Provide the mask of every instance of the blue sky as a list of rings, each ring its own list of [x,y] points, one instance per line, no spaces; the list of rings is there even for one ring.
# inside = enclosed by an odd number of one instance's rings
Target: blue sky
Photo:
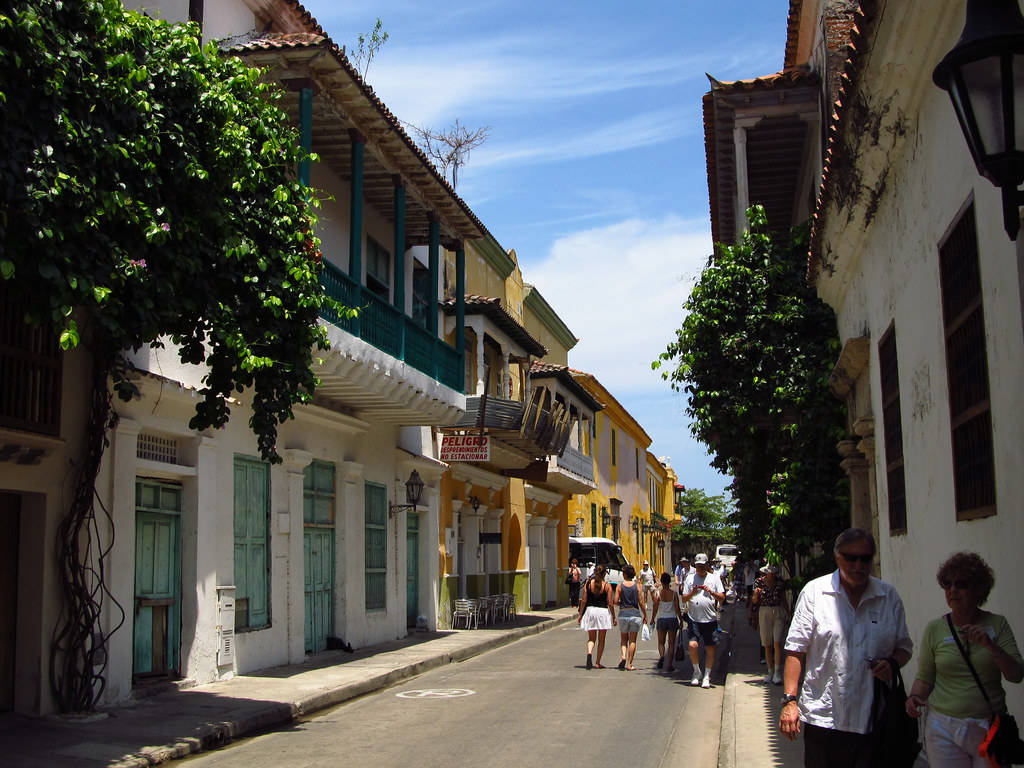
[[[709,89],[705,71],[721,81],[766,74],[782,68],[788,0],[681,0],[646,3],[565,0],[549,2],[380,0],[373,3],[340,3],[335,0],[302,0],[336,43],[354,48],[358,34],[370,31],[379,16],[390,37],[370,66],[367,80],[399,119],[439,130],[457,119],[468,127],[492,126],[489,140],[472,154],[460,174],[458,192],[506,249],[515,249],[526,281],[535,285],[581,341],[570,354],[570,365],[595,373],[653,438],[652,453],[669,457],[683,484],[719,494],[729,480],[710,468],[705,450],[690,437],[684,397],[673,392],[650,367],[682,321],[682,304],[712,249],[700,96]]]

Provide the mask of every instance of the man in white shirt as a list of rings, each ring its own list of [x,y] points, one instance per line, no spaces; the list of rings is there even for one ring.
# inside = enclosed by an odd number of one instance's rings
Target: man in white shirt
[[[717,622],[717,604],[725,598],[725,590],[719,577],[710,571],[706,554],[701,553],[694,557],[694,569],[687,576],[680,593],[690,620],[687,630],[689,641],[689,653],[693,669],[691,685],[699,685],[703,688],[710,688],[710,672],[714,665],[715,654]],[[699,648],[702,641],[705,648],[705,666],[702,678],[699,660]]]
[[[637,579],[642,588],[642,595],[645,605],[653,601],[653,597],[655,592],[655,584],[657,580],[655,572],[650,566],[648,561],[644,559],[642,568],[637,575]]]
[[[800,593],[785,644],[784,695],[779,728],[789,740],[796,740],[803,722],[806,768],[873,768],[870,738],[874,677],[889,683],[892,677],[890,659],[902,668],[911,657],[912,647],[901,599],[893,586],[869,575],[876,551],[874,539],[868,531],[854,527],[841,533],[835,541],[834,555],[838,570],[809,582]]]

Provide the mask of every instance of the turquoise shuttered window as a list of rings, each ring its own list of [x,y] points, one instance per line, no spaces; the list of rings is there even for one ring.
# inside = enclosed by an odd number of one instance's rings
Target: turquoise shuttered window
[[[270,626],[269,485],[269,465],[258,460],[237,456],[234,460],[234,572],[236,591],[236,629],[254,629]]]
[[[332,524],[334,519],[335,479],[335,468],[333,464],[321,461],[314,461],[304,468],[304,523],[308,525],[325,524]]]
[[[366,482],[365,489],[365,610],[377,610],[386,608],[386,589],[385,585],[386,571],[387,501],[386,487]]]

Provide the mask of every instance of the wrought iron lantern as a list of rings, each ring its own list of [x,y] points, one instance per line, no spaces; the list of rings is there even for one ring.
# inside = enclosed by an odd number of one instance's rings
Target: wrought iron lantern
[[[967,0],[965,25],[959,41],[942,59],[933,72],[934,83],[948,92],[971,154],[980,174],[1002,190],[1004,226],[1011,240],[1016,240],[1020,224],[1019,206],[1024,204],[1024,197],[1018,189],[1024,179],[1024,21],[1016,0]]]
[[[414,469],[405,484],[406,492],[406,504],[395,504],[389,505],[389,515],[393,516],[403,509],[415,511],[418,505],[424,486],[423,482],[415,469]]]

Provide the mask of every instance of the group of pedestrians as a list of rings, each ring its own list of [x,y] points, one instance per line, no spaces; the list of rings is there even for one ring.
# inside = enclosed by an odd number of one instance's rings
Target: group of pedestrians
[[[587,632],[586,669],[602,668],[607,632],[617,624],[620,634],[620,654],[619,669],[630,671],[637,669],[634,663],[637,639],[647,624],[657,632],[659,658],[655,668],[675,671],[677,636],[684,630],[693,672],[691,685],[709,688],[711,670],[714,664],[718,630],[718,611],[726,596],[721,576],[713,571],[705,554],[698,554],[691,569],[685,557],[673,576],[666,572],[657,579],[647,560],[639,574],[632,565],[624,565],[622,582],[613,589],[606,579],[606,570],[603,565],[597,564],[579,592],[577,623]],[[704,648],[704,667],[700,663],[700,647]],[[570,563],[570,576],[577,565]]]

